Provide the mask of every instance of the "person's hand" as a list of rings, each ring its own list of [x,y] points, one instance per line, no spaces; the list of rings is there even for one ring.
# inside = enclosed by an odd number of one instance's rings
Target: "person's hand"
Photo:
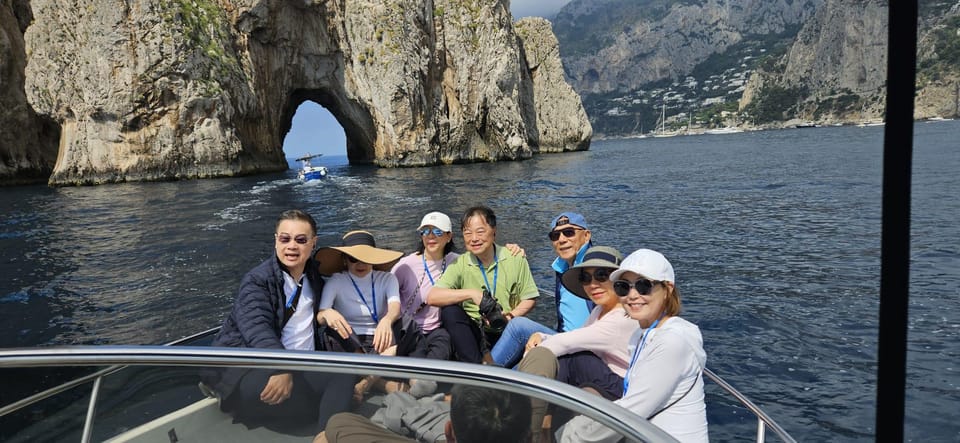
[[[533,333],[529,338],[525,346],[525,351],[528,351],[537,346],[542,342],[543,338],[543,334],[539,333]]]
[[[518,256],[525,257],[525,253],[524,249],[517,244],[511,243],[506,243],[505,248],[514,256]]]
[[[333,309],[328,309],[322,311],[317,314],[318,322],[320,323],[324,323],[334,331],[338,333],[340,337],[346,339],[353,331],[349,324],[339,312]]]
[[[480,306],[482,298],[483,298],[483,289],[467,289],[468,291],[472,291],[470,295],[470,298],[472,302],[478,306]]]
[[[387,317],[379,321],[374,332],[373,345],[378,354],[383,352],[393,344],[393,332],[391,322]]]
[[[275,374],[269,378],[267,383],[260,395],[260,400],[269,405],[277,405],[290,398],[293,386],[293,379],[292,374],[287,373]]]

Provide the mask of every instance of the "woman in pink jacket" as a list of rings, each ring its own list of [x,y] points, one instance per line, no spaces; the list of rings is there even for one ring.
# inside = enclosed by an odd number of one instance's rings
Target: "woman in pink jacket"
[[[628,340],[639,325],[627,316],[614,290],[610,275],[617,270],[623,257],[615,248],[595,246],[587,250],[581,263],[565,271],[561,278],[562,284],[570,291],[580,297],[592,300],[596,305],[581,329],[550,335],[534,332],[527,344],[527,353],[517,367],[520,371],[545,376],[579,387],[591,390],[610,400],[619,399],[623,392],[623,378],[629,365]],[[532,399],[531,431],[534,436],[539,434],[546,411],[547,403],[541,400]]]

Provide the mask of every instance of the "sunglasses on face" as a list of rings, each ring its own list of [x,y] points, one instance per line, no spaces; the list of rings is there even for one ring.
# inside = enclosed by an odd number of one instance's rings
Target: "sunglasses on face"
[[[551,241],[555,241],[559,240],[561,233],[565,238],[570,238],[574,237],[577,231],[582,230],[575,228],[563,228],[565,229],[550,231],[548,234],[548,236]]]
[[[614,292],[620,297],[626,297],[629,293],[631,288],[635,288],[639,295],[650,295],[654,286],[662,282],[642,278],[632,283],[625,280],[618,280],[613,284]]]
[[[603,268],[595,270],[592,274],[584,270],[581,271],[578,277],[578,281],[583,285],[589,284],[594,280],[599,283],[607,282],[612,272],[608,269]]]
[[[352,256],[348,255],[346,255],[347,260],[351,263],[356,263],[360,262],[360,260]]]
[[[444,233],[443,229],[437,228],[424,228],[417,231],[418,232],[420,236],[425,237],[432,233],[434,236],[438,237],[442,236]]]
[[[308,243],[309,237],[305,235],[299,235],[292,237],[288,234],[277,234],[276,238],[280,243],[285,244],[289,243],[292,240],[301,245]]]

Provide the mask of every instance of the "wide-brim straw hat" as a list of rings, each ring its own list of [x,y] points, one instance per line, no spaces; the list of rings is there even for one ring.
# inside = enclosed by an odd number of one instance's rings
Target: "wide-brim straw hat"
[[[584,290],[583,286],[579,281],[579,275],[582,268],[608,268],[614,271],[618,269],[622,259],[622,254],[615,248],[603,246],[595,246],[590,248],[586,251],[582,262],[566,270],[561,277],[561,282],[564,287],[572,293],[582,298],[589,300],[589,296]]]
[[[351,256],[363,262],[373,265],[374,269],[382,271],[390,271],[392,267],[403,254],[399,251],[377,248],[373,235],[366,231],[350,231],[343,236],[340,246],[332,246],[319,249],[314,257],[319,263],[319,270],[322,275],[331,275],[346,269],[344,262],[344,254]]]

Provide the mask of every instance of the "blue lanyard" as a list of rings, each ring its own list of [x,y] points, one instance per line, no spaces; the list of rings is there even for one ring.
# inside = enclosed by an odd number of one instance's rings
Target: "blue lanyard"
[[[428,277],[432,286],[435,286],[435,281],[428,267],[427,262],[424,255],[422,255],[424,270],[425,275]],[[440,275],[441,277],[445,271],[446,265],[445,260],[445,256],[442,260]]]
[[[297,299],[301,292],[303,283],[303,277],[301,277],[301,280],[296,283],[296,289],[293,294],[292,293],[285,305],[285,308],[289,309],[293,306],[295,299]]]
[[[486,270],[478,257],[475,256],[478,266],[480,269],[488,291],[494,299],[496,299],[495,295],[498,276],[498,272],[499,264],[497,256],[497,250],[495,248],[494,256],[494,271],[493,286],[491,287],[486,274]]]
[[[373,307],[371,310],[369,303],[368,305],[360,289],[357,284],[352,277],[348,275],[356,291],[365,305],[371,311],[371,315],[375,323],[379,323],[379,319],[377,313],[376,299],[374,281],[374,276],[371,271],[370,279],[371,277],[371,287],[373,303]]]
[[[638,358],[640,353],[644,346],[648,334],[651,330],[655,329],[665,314],[665,311],[661,316],[652,323],[650,327],[645,330],[638,345],[636,350],[633,355],[624,378],[623,381],[623,395],[625,396],[627,392],[629,384],[629,379],[632,368]]]

